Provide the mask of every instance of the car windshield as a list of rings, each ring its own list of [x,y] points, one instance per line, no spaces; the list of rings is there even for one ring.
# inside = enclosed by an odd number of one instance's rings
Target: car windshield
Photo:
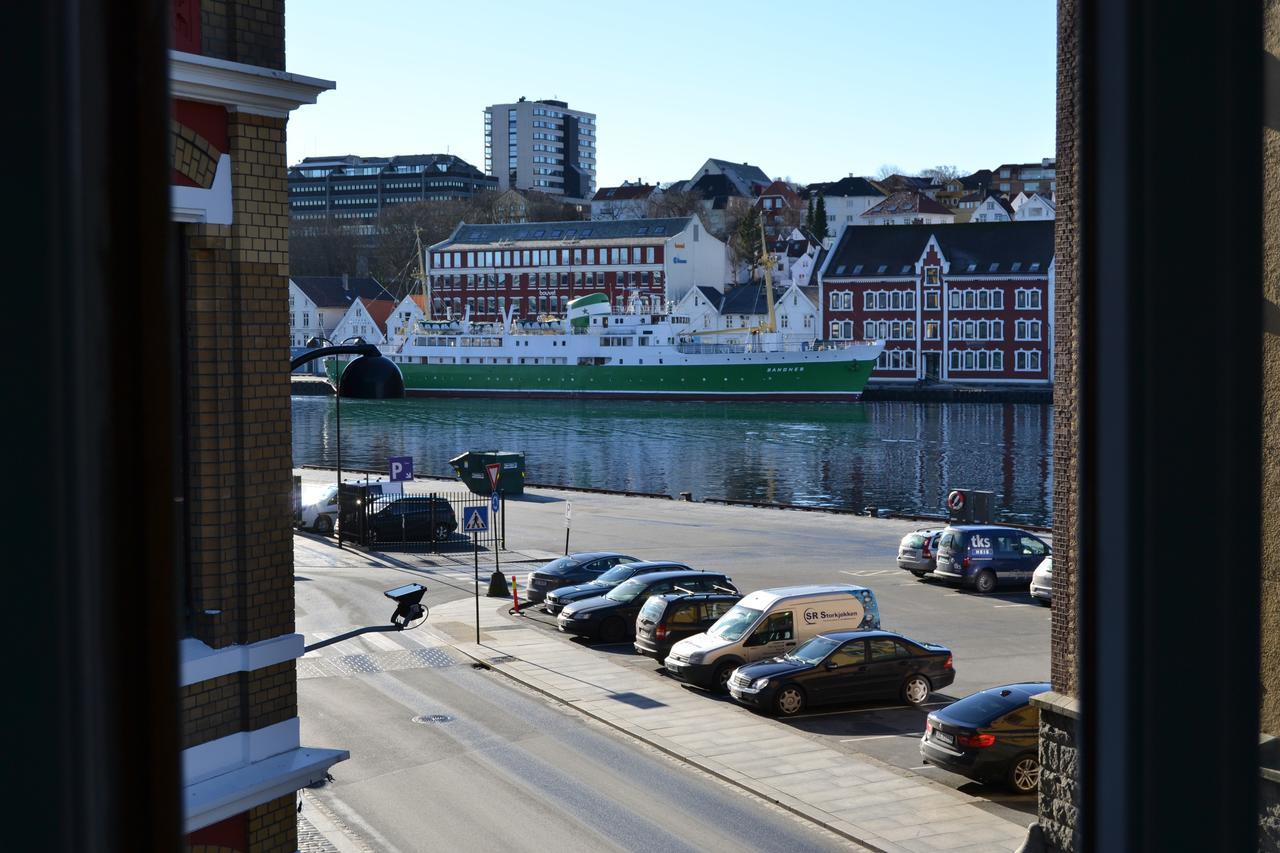
[[[730,641],[735,641],[741,638],[757,620],[761,614],[761,610],[736,605],[715,622],[707,632],[709,635]]]
[[[646,582],[637,578],[623,582],[609,591],[604,597],[616,602],[626,603],[634,600],[646,587]]]
[[[605,572],[593,581],[593,583],[602,584],[616,584],[628,579],[633,575],[635,570],[627,564],[623,564],[614,567]]]
[[[548,574],[565,574],[578,566],[578,562],[573,558],[567,557],[563,557],[543,566],[539,571]]]
[[[824,658],[839,645],[839,641],[824,637],[817,636],[804,643],[792,652],[785,655],[786,659],[795,660],[808,664],[816,664]]]

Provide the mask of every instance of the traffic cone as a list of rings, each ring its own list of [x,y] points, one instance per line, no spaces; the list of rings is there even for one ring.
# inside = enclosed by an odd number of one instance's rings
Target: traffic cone
[[[517,614],[520,612],[520,605],[517,586],[517,576],[513,574],[511,582],[511,586],[513,601],[513,607],[510,612]]]

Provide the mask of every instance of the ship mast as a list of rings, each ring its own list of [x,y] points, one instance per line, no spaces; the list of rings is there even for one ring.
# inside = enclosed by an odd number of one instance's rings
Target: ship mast
[[[767,322],[761,330],[770,333],[775,333],[775,311],[771,271],[773,263],[773,256],[768,250],[762,216],[760,223],[760,230],[762,241],[761,247],[762,253],[761,261],[764,273],[767,308]]]
[[[423,257],[423,250],[420,238],[420,228],[415,225],[415,244],[418,263],[418,275],[424,301],[424,311],[427,322],[433,321],[432,313],[430,283],[425,273]]]

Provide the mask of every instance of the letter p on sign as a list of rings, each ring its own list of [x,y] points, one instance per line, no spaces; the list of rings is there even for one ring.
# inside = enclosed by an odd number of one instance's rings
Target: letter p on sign
[[[413,461],[412,457],[406,456],[404,457],[393,457],[389,458],[389,477],[391,482],[409,481],[413,480]]]

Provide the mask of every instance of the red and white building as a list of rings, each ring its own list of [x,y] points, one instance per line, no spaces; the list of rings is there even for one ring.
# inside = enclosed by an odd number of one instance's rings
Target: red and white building
[[[514,305],[517,317],[527,318],[548,314],[563,315],[570,299],[594,293],[606,293],[618,311],[636,304],[640,310],[660,310],[681,298],[698,284],[722,290],[729,277],[727,246],[704,228],[697,217],[609,221],[572,221],[487,225],[460,224],[451,236],[426,250],[433,319],[460,318],[469,310],[473,320],[496,320]]]
[[[962,228],[921,225],[845,228],[819,272],[823,336],[830,340],[883,339],[887,345],[872,376],[872,384],[927,380],[976,385],[1051,385],[1053,373],[1054,222],[971,223]]]

